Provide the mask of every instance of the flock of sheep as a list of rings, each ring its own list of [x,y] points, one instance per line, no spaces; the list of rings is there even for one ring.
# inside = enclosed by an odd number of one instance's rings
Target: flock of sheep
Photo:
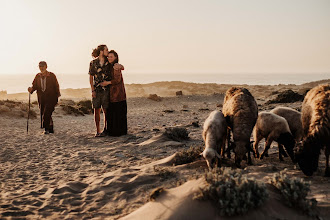
[[[301,113],[293,109],[286,107],[277,107],[269,112],[260,112],[258,115],[258,107],[254,98],[248,90],[244,88],[233,87],[228,90],[225,95],[222,112],[216,110],[210,113],[204,124],[203,131],[203,137],[205,144],[205,148],[202,154],[206,161],[209,168],[213,169],[216,165],[220,166],[221,160],[226,154],[229,159],[232,150],[235,155],[235,165],[240,168],[242,160],[246,160],[249,165],[252,164],[250,152],[252,152],[254,157],[262,159],[268,155],[268,151],[273,141],[278,142],[279,152],[279,159],[283,160],[282,156],[289,155],[293,163],[298,163],[300,168],[306,176],[310,176],[317,170],[319,157],[321,149],[325,149],[326,163],[325,176],[330,176],[329,160],[330,148],[330,85],[320,85],[311,89],[306,95],[303,102]],[[265,144],[264,151],[259,155],[258,148],[258,144],[265,137]],[[252,132],[254,141],[250,140]]]

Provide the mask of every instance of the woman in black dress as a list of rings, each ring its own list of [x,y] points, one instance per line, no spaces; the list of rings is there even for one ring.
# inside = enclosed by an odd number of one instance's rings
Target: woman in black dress
[[[110,85],[110,100],[109,107],[107,111],[107,131],[110,136],[119,136],[127,134],[127,110],[126,93],[123,79],[121,69],[117,70],[113,68],[111,70],[111,81],[106,81],[101,84],[103,86]],[[109,63],[113,66],[120,61],[117,53],[113,50],[111,50],[108,55],[108,59]]]

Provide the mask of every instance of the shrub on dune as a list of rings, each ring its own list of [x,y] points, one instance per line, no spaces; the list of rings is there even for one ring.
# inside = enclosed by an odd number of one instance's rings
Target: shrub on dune
[[[203,150],[203,148],[201,147],[190,147],[189,149],[185,149],[178,152],[176,154],[174,158],[173,164],[176,165],[178,165],[190,163],[196,160],[200,155]]]
[[[210,171],[206,172],[205,177],[207,184],[204,188],[201,188],[199,193],[195,197],[195,199],[202,200],[210,200],[217,208],[221,216],[229,216],[240,215],[245,213],[252,209],[260,206],[268,199],[268,194],[265,184],[257,182],[254,178],[248,178],[247,175],[243,175],[241,170],[234,170],[230,168],[224,168],[220,169],[216,168]]]
[[[164,134],[167,137],[175,141],[178,141],[185,140],[189,139],[188,135],[189,133],[186,128],[180,127],[175,127],[171,128],[166,128]]]
[[[312,216],[314,215],[313,209],[316,207],[317,203],[318,202],[314,199],[308,199],[306,198],[308,194],[310,191],[310,182],[307,182],[300,178],[290,178],[285,174],[286,170],[285,170],[278,173],[274,174],[273,178],[269,182],[276,187],[281,193],[284,199],[286,204],[290,207],[294,207],[302,210],[309,215]]]

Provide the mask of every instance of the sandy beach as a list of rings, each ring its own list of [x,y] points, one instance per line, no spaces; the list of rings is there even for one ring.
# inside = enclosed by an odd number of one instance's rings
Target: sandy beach
[[[160,82],[148,84],[132,84],[126,86],[128,98],[128,135],[117,137],[94,138],[95,129],[92,113],[81,116],[69,115],[58,105],[53,115],[55,134],[43,135],[38,114],[29,121],[29,134],[26,133],[26,106],[13,105],[9,112],[4,101],[0,107],[0,176],[1,180],[0,195],[0,219],[118,219],[185,219],[205,219],[205,216],[214,219],[226,219],[214,215],[214,209],[209,203],[192,200],[193,195],[203,183],[202,176],[207,168],[205,160],[201,157],[190,163],[179,165],[172,165],[176,153],[191,148],[200,148],[204,146],[202,138],[202,126],[209,113],[216,109],[221,110],[225,91],[233,85],[202,84],[175,82]],[[311,192],[309,196],[317,199],[318,203],[317,211],[320,219],[330,219],[330,178],[323,177],[325,165],[325,157],[322,151],[318,171],[311,177],[306,177],[288,157],[283,162],[279,161],[277,144],[273,143],[269,157],[263,160],[253,159],[253,165],[248,167],[243,163],[244,172],[262,182],[266,182],[276,173],[286,168],[289,175],[293,177],[300,177],[311,182]],[[250,91],[258,103],[259,111],[272,109],[276,106],[287,106],[300,110],[302,101],[289,103],[271,103],[279,93],[290,89],[301,96],[309,89],[319,84],[330,83],[330,79],[301,85],[253,86],[241,85]],[[312,219],[296,210],[285,206],[278,193],[272,191],[269,201],[262,208],[250,211],[244,218],[245,219]],[[62,99],[75,101],[89,99],[89,89],[69,89],[62,91]],[[164,129],[177,126],[184,127],[189,133],[189,139],[176,141],[164,136]],[[7,94],[0,98],[26,102],[27,94]],[[160,186],[165,190],[156,201],[149,201],[150,193]],[[147,98],[149,94],[156,94],[162,97],[161,101],[155,101]],[[233,167],[233,157],[224,164]],[[38,113],[38,106],[34,103],[31,108]],[[175,96],[176,91],[182,91],[183,95]],[[264,144],[263,140],[259,146],[261,150]],[[239,216],[230,219],[244,219]],[[31,100],[36,101],[35,93]]]

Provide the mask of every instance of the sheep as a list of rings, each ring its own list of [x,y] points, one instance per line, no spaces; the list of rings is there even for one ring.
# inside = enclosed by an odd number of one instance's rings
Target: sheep
[[[301,113],[294,109],[287,107],[276,107],[276,108],[270,111],[270,112],[285,118],[289,126],[291,132],[296,141],[297,142],[301,141],[303,134],[302,128]]]
[[[300,168],[305,175],[310,176],[317,170],[319,157],[321,149],[325,148],[326,163],[325,176],[330,177],[329,161],[330,147],[330,84],[316,86],[308,92],[305,97],[302,106],[302,115],[303,137],[301,144],[298,148],[296,155],[296,159],[298,163]]]
[[[285,118],[288,123],[290,130],[296,142],[297,142],[301,141],[303,133],[302,130],[301,113],[294,109],[287,107],[276,107],[276,108],[270,111],[270,112]],[[283,161],[281,153],[282,154],[286,157],[288,156],[284,150],[282,145],[280,143],[279,145],[279,157],[282,162],[282,159]],[[267,151],[265,155],[266,157],[268,156],[268,152]]]
[[[265,148],[263,152],[260,156],[260,160],[264,157],[270,147],[272,142],[274,141],[278,142],[280,148],[280,144],[283,144],[293,162],[294,160],[294,154],[293,149],[295,145],[295,141],[292,135],[288,124],[285,118],[282,117],[270,112],[260,112],[253,132],[253,136],[255,141],[253,147],[255,153],[253,154],[257,157],[259,157],[258,146],[259,142],[264,138],[266,139]],[[280,160],[283,160],[282,155],[280,149],[279,156]]]
[[[211,112],[207,119],[205,120],[203,128],[203,132],[202,136],[205,143],[205,148],[202,154],[206,161],[209,168],[210,169],[214,168],[214,164],[216,163],[218,157],[219,161],[220,159],[220,154],[219,156],[220,148],[223,153],[224,151],[225,143],[226,139],[227,125],[226,121],[222,112],[216,110],[212,112]],[[218,163],[219,167],[220,163]]]
[[[250,139],[252,131],[257,119],[258,115],[258,107],[256,102],[254,98],[248,90],[244,88],[233,87],[226,91],[223,107],[223,112],[226,119],[228,125],[233,134],[233,150],[235,153],[235,163],[237,167],[241,167],[240,166],[242,159],[246,158],[246,153],[248,153],[248,159],[247,157],[248,164],[252,164],[251,160],[250,151],[251,148],[250,143]]]

